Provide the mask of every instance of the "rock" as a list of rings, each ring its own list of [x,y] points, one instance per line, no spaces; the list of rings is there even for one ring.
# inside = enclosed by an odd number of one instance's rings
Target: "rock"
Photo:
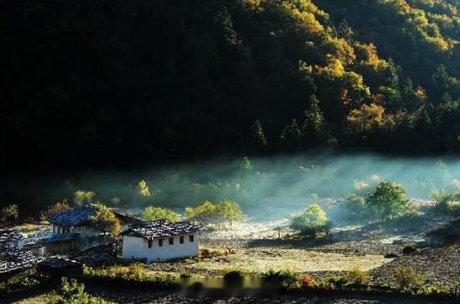
[[[413,246],[405,246],[402,251],[403,254],[406,255],[414,254],[418,252],[417,248],[416,248]]]

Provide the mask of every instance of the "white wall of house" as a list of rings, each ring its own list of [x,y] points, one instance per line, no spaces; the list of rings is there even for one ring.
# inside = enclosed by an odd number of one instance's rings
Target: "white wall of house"
[[[57,225],[53,224],[50,228],[51,233],[56,234],[76,233],[80,233],[82,237],[88,237],[95,236],[100,234],[100,231],[98,231],[88,226],[67,226]]]
[[[141,237],[127,236],[128,235],[123,236],[123,240],[122,255],[124,259],[147,259],[148,262],[162,261],[193,256],[198,255],[198,244],[199,240],[197,232],[196,233],[173,237],[173,242],[172,246],[169,242],[169,237],[162,238],[163,242],[162,246],[159,245],[159,239],[152,240],[149,249],[149,241]],[[190,241],[189,236],[192,235],[194,239],[193,243]],[[180,244],[180,237],[184,237],[184,242]]]

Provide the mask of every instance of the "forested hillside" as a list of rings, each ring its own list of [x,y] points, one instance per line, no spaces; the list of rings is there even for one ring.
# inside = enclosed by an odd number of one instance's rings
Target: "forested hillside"
[[[460,151],[460,17],[458,0],[243,0],[56,0],[52,1],[2,1],[0,13],[1,127],[2,132],[3,168],[58,164],[63,166],[127,164],[149,160],[177,160],[225,154],[280,153],[325,148],[341,151],[358,150],[410,153],[455,153]]]

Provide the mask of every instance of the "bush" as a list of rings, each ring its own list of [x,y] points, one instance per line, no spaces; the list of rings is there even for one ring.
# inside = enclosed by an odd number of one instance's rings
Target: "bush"
[[[360,286],[366,285],[369,281],[369,275],[367,271],[363,271],[360,267],[357,266],[352,269],[346,273],[346,277],[348,281],[352,284]]]
[[[270,270],[261,274],[261,279],[263,283],[271,286],[277,288],[290,288],[294,286],[298,281],[299,276],[298,273],[288,270],[282,270],[278,271]]]
[[[426,284],[422,286],[421,286],[417,292],[417,294],[424,295],[432,295],[449,296],[454,294],[455,292],[449,286],[441,285],[436,285]]]
[[[58,297],[53,299],[49,304],[107,304],[112,303],[97,297],[93,297],[89,295],[85,292],[85,285],[74,280],[68,281],[66,277],[62,278],[62,283],[60,289],[57,291]]]
[[[112,284],[114,283],[118,283],[123,285],[132,283],[135,286],[143,286],[142,283],[146,286],[154,286],[164,288],[175,287],[180,281],[178,277],[174,277],[170,275],[166,275],[155,273],[150,273],[146,271],[143,265],[139,263],[134,263],[128,266],[114,266],[103,268],[85,268],[85,275],[87,278]]]
[[[359,218],[365,218],[369,216],[369,211],[366,205],[365,197],[358,195],[360,194],[354,193],[352,193],[347,196],[345,202],[347,210],[351,215],[352,217]]]
[[[460,193],[453,193],[441,192],[434,197],[436,201],[436,205],[435,206],[438,211],[445,213],[460,213]]]
[[[333,276],[328,279],[328,282],[333,285],[336,289],[342,289],[344,286],[349,284],[349,283],[348,279],[344,276],[338,275],[334,276]]]
[[[300,287],[306,289],[310,289],[318,287],[318,283],[316,279],[312,276],[307,274],[305,274],[300,277],[299,281]]]
[[[418,289],[424,285],[425,281],[425,277],[412,268],[403,267],[399,267],[395,269],[394,276],[399,289],[403,291],[407,291],[411,290]]]
[[[145,221],[166,220],[170,221],[171,222],[178,222],[180,219],[180,215],[172,210],[164,208],[151,206],[145,208],[143,214],[143,218]]]
[[[231,271],[225,274],[223,278],[224,284],[225,287],[230,288],[241,288],[243,285],[244,279],[244,275],[241,271],[235,270],[236,271]]]
[[[199,257],[205,259],[217,257],[222,256],[227,256],[230,252],[231,251],[227,248],[218,249],[210,248],[202,248],[199,253]]]
[[[147,273],[144,268],[142,264],[138,263],[134,263],[128,266],[115,266],[104,268],[86,268],[85,272],[88,276],[93,277],[119,278],[127,280],[138,281],[145,281],[148,277]]]
[[[373,211],[375,217],[385,220],[389,220],[398,218],[402,216],[412,209],[412,205],[407,198],[405,189],[400,185],[394,183],[388,182],[380,182],[374,191],[368,194],[365,200],[366,205]]]
[[[351,214],[355,217],[360,218],[368,217],[383,220],[395,220],[404,217],[413,218],[418,216],[419,212],[412,203],[408,200],[405,189],[401,185],[390,182],[379,182],[374,186],[370,187],[366,187],[348,195],[346,202],[346,206]]]
[[[14,204],[10,204],[0,210],[0,225],[3,226],[12,226],[16,224],[19,217],[18,205]]]
[[[290,227],[295,230],[299,231],[302,235],[310,235],[315,236],[319,233],[324,232],[328,232],[330,227],[326,212],[317,204],[314,204],[309,206],[305,212],[300,215],[295,217],[291,219]]]

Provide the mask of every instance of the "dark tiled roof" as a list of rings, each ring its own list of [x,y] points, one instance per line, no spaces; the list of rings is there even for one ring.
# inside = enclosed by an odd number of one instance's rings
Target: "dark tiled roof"
[[[19,249],[15,248],[15,241],[22,239],[22,235],[16,230],[4,230],[0,232],[0,274],[4,274],[24,270],[33,266],[40,262],[42,259],[33,255],[31,251],[23,249]]]
[[[19,232],[18,230],[0,230],[0,251],[6,251],[9,247],[14,247],[14,243],[18,240],[22,239],[23,237]]]
[[[92,216],[96,214],[97,208],[94,206],[89,205],[87,206],[83,206],[50,216],[49,219],[50,223],[58,225],[69,226],[77,226],[83,224],[91,219]]]
[[[199,230],[199,227],[187,221],[172,223],[166,220],[158,220],[134,227],[123,232],[122,235],[135,236],[142,237],[146,239],[152,239],[164,237],[174,236],[186,234],[196,232]]]
[[[6,253],[0,254],[0,274],[10,273],[12,272],[24,270],[34,266],[41,262],[44,259],[39,257],[34,256],[32,252],[27,250],[22,250],[14,249]]]

